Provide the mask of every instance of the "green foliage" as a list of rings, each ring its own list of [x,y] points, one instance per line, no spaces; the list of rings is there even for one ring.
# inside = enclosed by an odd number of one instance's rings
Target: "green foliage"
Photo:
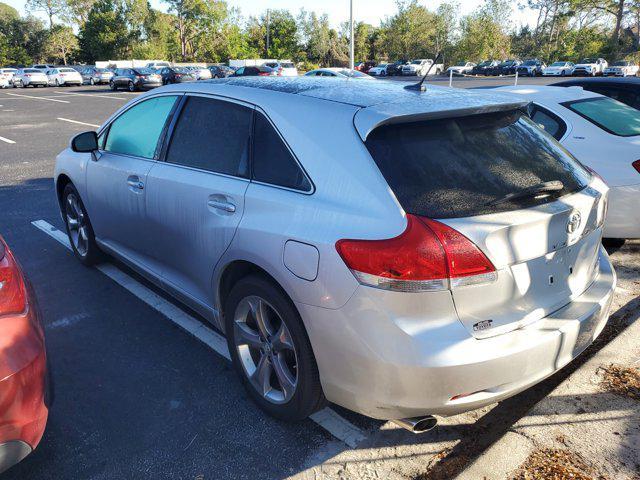
[[[17,10],[9,5],[5,3],[0,2],[0,22],[5,22],[19,19],[19,14]]]
[[[43,52],[48,63],[61,63],[66,65],[71,58],[78,53],[79,43],[77,38],[72,29],[68,27],[58,25],[52,28],[46,37]]]
[[[79,35],[82,54],[85,61],[93,63],[97,60],[104,60],[120,58],[125,53],[128,41],[128,30],[124,13],[114,0],[98,0],[93,6],[84,25],[81,29]]]

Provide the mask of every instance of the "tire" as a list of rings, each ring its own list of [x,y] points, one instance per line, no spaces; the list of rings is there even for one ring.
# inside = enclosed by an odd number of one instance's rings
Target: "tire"
[[[117,87],[113,81],[110,81],[109,84],[110,90],[115,91],[117,90]]]
[[[92,86],[96,85],[95,84],[95,82],[93,78],[90,78],[89,84]]]
[[[58,79],[55,79],[55,86],[59,88],[60,87],[60,83]]]
[[[562,70],[560,76],[562,77],[566,76],[566,74],[565,70]]]
[[[321,408],[325,402],[314,355],[300,316],[289,298],[266,277],[258,275],[250,275],[238,281],[231,290],[224,307],[227,342],[235,369],[250,396],[260,408],[275,418],[286,421],[301,421]],[[257,323],[257,318],[267,319]],[[254,316],[254,311],[263,313]],[[265,326],[259,329],[258,323]]]
[[[104,258],[95,241],[95,236],[88,215],[77,190],[73,184],[69,183],[65,187],[63,192],[61,205],[62,215],[65,222],[66,229],[70,244],[75,255],[81,263],[88,267],[100,262]]]
[[[136,89],[134,83],[130,81],[128,83],[128,91],[131,92],[135,92]]]
[[[608,253],[611,254],[615,252],[623,247],[627,239],[607,238],[603,238],[602,243]]]

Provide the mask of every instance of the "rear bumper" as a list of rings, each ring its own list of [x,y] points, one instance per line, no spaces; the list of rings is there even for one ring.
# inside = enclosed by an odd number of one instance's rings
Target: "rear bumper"
[[[298,304],[314,350],[325,395],[331,401],[362,414],[381,419],[394,419],[432,414],[447,416],[482,407],[515,395],[561,369],[593,342],[606,324],[616,280],[615,274],[605,251],[601,249],[599,256],[599,273],[595,281],[580,297],[551,315],[525,327],[505,334],[480,340],[471,337],[462,324],[452,314],[437,316],[448,309],[446,297],[433,297],[433,301],[406,309],[402,318],[388,316],[377,292],[373,296],[367,287],[360,287],[346,305],[337,311]],[[420,318],[418,311],[434,310],[429,319]]]
[[[38,445],[44,432],[48,416],[50,395],[47,362],[43,332],[39,320],[36,306],[32,303],[26,314],[4,318],[0,324],[0,379],[0,433],[0,472],[10,467],[19,461]]]
[[[610,187],[609,196],[609,206],[604,231],[604,237],[609,238],[640,238],[640,210],[637,208],[640,203],[640,184],[634,185],[618,187]]]

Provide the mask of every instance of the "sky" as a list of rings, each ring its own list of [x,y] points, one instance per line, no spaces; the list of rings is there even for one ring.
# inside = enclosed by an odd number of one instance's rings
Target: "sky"
[[[320,2],[316,0],[271,0],[267,1],[253,0],[227,0],[229,5],[239,8],[243,16],[258,15],[268,9],[287,9],[296,14],[301,8],[321,14],[324,13],[328,14],[331,24],[337,26],[342,22],[349,19],[349,0],[324,0]],[[393,14],[396,10],[395,0],[354,0],[354,20],[361,21],[377,26],[382,19]],[[532,24],[535,20],[534,16],[531,11],[524,11],[514,8],[514,13],[511,19],[516,27],[521,24]],[[469,13],[482,3],[482,0],[459,0],[462,15]],[[0,0],[16,8],[20,13],[24,14],[26,0]],[[433,10],[442,2],[439,0],[418,0],[421,4]],[[153,7],[166,11],[166,4],[159,0],[150,0]]]

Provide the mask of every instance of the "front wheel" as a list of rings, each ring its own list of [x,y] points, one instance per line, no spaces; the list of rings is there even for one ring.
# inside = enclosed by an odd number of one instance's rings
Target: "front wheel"
[[[300,317],[292,303],[280,289],[263,276],[253,275],[242,279],[232,288],[224,309],[226,336],[234,367],[249,394],[259,407],[276,418],[287,421],[300,421],[318,410],[324,405],[324,397],[320,383],[318,370],[311,346]]]
[[[131,92],[135,92],[135,86],[133,82],[129,81],[128,84],[128,91]]]
[[[70,182],[66,186],[63,193],[62,202],[63,215],[70,244],[75,255],[83,264],[89,266],[93,265],[101,260],[102,255],[96,243],[94,233],[88,215],[78,192]]]

